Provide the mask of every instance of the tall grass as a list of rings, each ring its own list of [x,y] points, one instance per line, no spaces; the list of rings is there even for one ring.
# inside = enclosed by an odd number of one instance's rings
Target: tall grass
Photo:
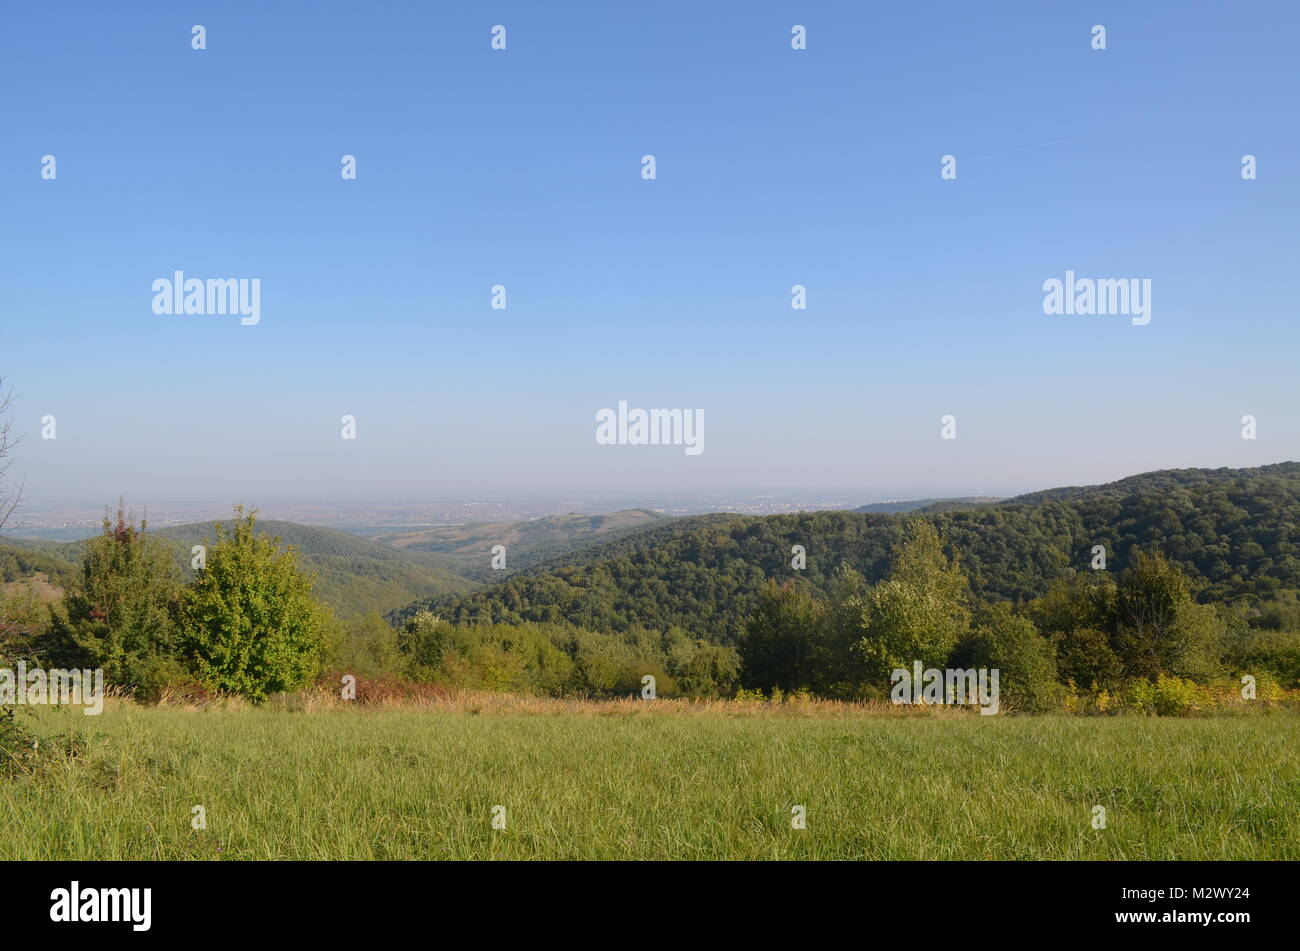
[[[341,708],[308,700],[254,708],[222,703],[199,709],[113,703],[100,718],[65,710],[44,712],[41,768],[0,782],[1,859],[637,859],[1300,859],[1300,718],[1290,715],[1193,719],[864,715],[851,709],[765,710],[763,704],[592,704],[454,697],[435,704]],[[807,809],[807,829],[791,829],[791,807]],[[195,804],[206,809],[207,830],[190,828]],[[494,805],[505,806],[507,829],[491,828]],[[1107,828],[1091,827],[1096,804],[1106,808]]]

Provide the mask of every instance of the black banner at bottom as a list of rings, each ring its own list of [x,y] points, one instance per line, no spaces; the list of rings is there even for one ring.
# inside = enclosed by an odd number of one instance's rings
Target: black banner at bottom
[[[403,935],[413,927],[476,923],[497,939],[514,930],[534,939],[556,928],[561,934],[579,923],[584,934],[666,937],[675,934],[768,937],[786,923],[807,933],[898,927],[906,934],[946,939],[989,935],[988,928],[1049,927],[1056,936],[1133,933],[1219,940],[1289,931],[1294,921],[1294,863],[1206,862],[1039,863],[964,862],[790,863],[575,863],[251,862],[247,863],[35,862],[0,864],[10,927],[24,933],[43,931],[136,938],[192,936],[209,927],[228,935],[245,925],[259,938]]]

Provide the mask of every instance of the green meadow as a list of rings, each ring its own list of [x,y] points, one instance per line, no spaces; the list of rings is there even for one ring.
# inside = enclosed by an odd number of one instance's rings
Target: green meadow
[[[756,714],[740,705],[573,704],[299,709],[278,705],[199,709],[114,703],[98,718],[70,710],[41,711],[41,754],[0,783],[1,859],[1300,859],[1300,719],[1289,713],[1215,718],[934,716]],[[794,806],[805,807],[806,828],[791,828]],[[192,829],[194,806],[203,806],[206,829]],[[1094,806],[1106,808],[1105,829],[1094,828]],[[492,827],[495,806],[504,806],[504,829]]]

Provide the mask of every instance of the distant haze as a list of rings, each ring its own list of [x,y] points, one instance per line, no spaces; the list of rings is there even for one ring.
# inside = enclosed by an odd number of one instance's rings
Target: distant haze
[[[1296,4],[1246,16],[1234,4],[1019,4],[1007,12],[967,3],[784,7],[668,2],[642,7],[515,5],[501,14],[433,5],[324,4],[207,9],[208,49],[191,50],[188,22],[168,4],[89,4],[70,26],[60,4],[11,4],[0,39],[0,83],[36,92],[8,98],[4,123],[0,370],[18,395],[13,476],[25,476],[33,503],[167,502],[607,500],[646,506],[773,497],[802,503],[1010,494],[1173,467],[1249,467],[1300,456],[1295,210],[1300,203],[1300,125],[1294,120]],[[704,452],[689,456],[680,445],[597,444],[597,413],[619,405],[703,411]],[[201,280],[259,280],[258,319],[154,313],[152,284],[180,272]],[[1149,282],[1145,326],[1122,317],[1044,314],[1044,282],[1067,276]],[[492,52],[488,28],[508,16],[510,48]],[[807,50],[790,49],[791,19],[807,26]],[[1090,48],[1092,23],[1108,25],[1109,48]],[[58,157],[57,180],[40,178],[42,155]],[[1243,155],[1258,158],[1258,178],[1242,180]],[[956,156],[957,178],[940,178],[942,156]],[[957,439],[940,439],[942,417],[955,416]],[[340,177],[342,156],[356,157],[356,180]],[[1257,419],[1257,439],[1240,438],[1244,415]],[[495,286],[508,289],[507,309],[491,308]],[[645,154],[657,157],[655,180],[641,177]],[[44,417],[57,419],[57,439],[41,439]],[[793,286],[806,288],[806,309],[791,308]],[[356,439],[341,438],[343,417],[354,417]]]

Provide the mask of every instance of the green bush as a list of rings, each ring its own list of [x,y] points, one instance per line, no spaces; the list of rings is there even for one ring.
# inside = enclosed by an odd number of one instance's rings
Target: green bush
[[[557,696],[625,696],[642,693],[644,676],[654,676],[657,697],[730,695],[739,676],[739,659],[735,650],[694,640],[677,630],[662,634],[636,630],[622,635],[601,634],[563,624],[453,624],[429,612],[420,612],[404,626],[399,642],[410,676],[425,682],[472,689]]]
[[[967,579],[959,567],[945,555],[939,535],[929,522],[917,519],[906,523],[904,538],[892,551],[889,575],[848,608],[857,608],[860,639],[857,647],[867,666],[868,677],[875,683],[886,684],[893,669],[908,668],[918,659],[926,666],[942,666],[969,626]]]
[[[1144,678],[1129,678],[1124,682],[1120,695],[1121,707],[1132,712],[1150,715],[1156,713],[1156,688],[1153,682]]]
[[[299,570],[295,549],[280,550],[279,540],[255,535],[255,512],[247,515],[237,506],[230,531],[217,522],[215,543],[208,547],[206,563],[183,593],[178,607],[184,655],[198,679],[214,689],[231,692],[259,701],[272,693],[296,689],[308,682],[317,671],[323,650],[328,612],[311,598],[312,578]]]
[[[372,679],[401,677],[404,673],[405,661],[400,649],[398,632],[375,611],[363,616],[341,620],[331,618],[327,626],[325,665],[333,669]]]
[[[1152,679],[1163,673],[1207,679],[1216,672],[1215,655],[1220,646],[1223,627],[1212,607],[1195,603],[1191,595],[1189,581],[1185,574],[1159,554],[1140,551],[1119,579],[1115,596],[1112,640],[1127,675]]]
[[[1279,631],[1259,631],[1250,633],[1233,651],[1230,656],[1234,667],[1243,672],[1255,672],[1257,676],[1262,670],[1272,674],[1283,687],[1300,687],[1300,633]]]
[[[63,609],[53,613],[48,633],[37,639],[34,646],[51,667],[103,668],[106,682],[138,692],[144,700],[154,695],[177,659],[178,640],[172,614],[180,587],[179,572],[169,548],[157,538],[145,534],[146,523],[135,524],[119,504],[115,519],[104,518],[102,534],[89,541],[79,578],[66,595]]]
[[[779,687],[788,690],[812,684],[819,679],[820,648],[826,629],[826,613],[820,601],[809,591],[790,580],[780,585],[770,581],[760,591],[757,608],[749,620],[740,648],[745,686],[763,691]]]
[[[38,749],[36,736],[19,717],[19,707],[0,707],[0,778],[5,778],[29,771],[36,758]]]
[[[999,690],[1007,707],[1018,712],[1037,713],[1051,709],[1060,698],[1061,689],[1057,679],[1057,669],[1053,645],[1039,634],[1032,621],[1015,614],[1009,605],[1002,603],[985,608],[978,615],[974,629],[954,655],[950,663],[957,668],[987,668],[999,670]]]
[[[1187,679],[1162,674],[1157,677],[1154,687],[1153,705],[1156,713],[1162,716],[1173,716],[1184,715],[1192,710],[1197,694],[1196,684]]]

